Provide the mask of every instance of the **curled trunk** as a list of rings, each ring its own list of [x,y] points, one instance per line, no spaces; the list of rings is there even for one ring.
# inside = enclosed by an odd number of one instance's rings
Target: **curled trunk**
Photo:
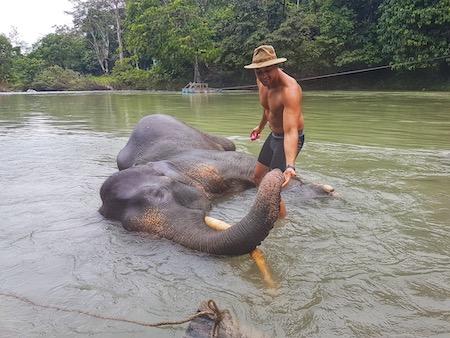
[[[243,219],[228,229],[220,232],[212,229],[203,221],[204,226],[195,228],[195,230],[190,227],[184,232],[177,232],[173,234],[172,240],[192,249],[213,254],[222,255],[241,255],[249,253],[257,247],[268,235],[279,215],[279,208],[281,197],[281,186],[284,180],[284,177],[280,170],[273,170],[265,176],[260,186],[254,203],[251,209]]]

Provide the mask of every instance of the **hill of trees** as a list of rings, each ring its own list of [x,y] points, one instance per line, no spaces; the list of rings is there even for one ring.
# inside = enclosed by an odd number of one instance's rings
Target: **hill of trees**
[[[298,78],[392,64],[394,69],[303,83],[311,88],[441,89],[450,89],[450,58],[441,58],[450,54],[450,0],[286,0],[282,1],[266,0],[72,0],[74,28],[60,27],[34,44],[30,52],[26,53],[6,36],[0,34],[0,90],[85,90],[113,88],[120,89],[178,89],[193,78],[194,66],[197,65],[203,80],[217,87],[254,83],[254,74],[243,69],[243,65],[250,63],[253,49],[260,44],[272,44],[279,55],[289,59],[283,67],[289,73]]]

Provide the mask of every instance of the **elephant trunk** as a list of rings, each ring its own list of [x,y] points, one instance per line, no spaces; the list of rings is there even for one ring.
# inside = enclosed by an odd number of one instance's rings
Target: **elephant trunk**
[[[188,233],[177,233],[173,235],[173,240],[187,247],[200,251],[220,255],[242,255],[250,252],[256,248],[268,235],[279,215],[279,207],[281,199],[281,186],[284,181],[284,177],[280,170],[276,169],[268,173],[262,181],[259,187],[256,200],[248,214],[239,222],[224,231],[217,231],[212,229],[204,223],[204,226]]]

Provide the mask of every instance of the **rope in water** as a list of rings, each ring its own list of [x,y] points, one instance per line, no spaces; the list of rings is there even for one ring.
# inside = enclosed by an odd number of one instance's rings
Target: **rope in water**
[[[312,80],[341,76],[366,72],[390,68],[392,69],[393,67],[409,65],[420,63],[424,63],[443,59],[450,58],[450,55],[446,55],[439,57],[431,58],[426,60],[414,61],[402,63],[394,64],[379,66],[368,68],[363,69],[346,71],[328,74],[316,76],[297,79],[298,82],[302,82]],[[221,90],[249,89],[258,87],[256,85],[245,85],[241,86],[225,87],[219,89]]]
[[[80,314],[99,319],[106,320],[116,321],[134,324],[147,327],[156,327],[177,325],[186,323],[198,317],[207,316],[214,321],[214,326],[212,330],[211,336],[216,337],[218,333],[219,325],[223,318],[223,314],[228,310],[220,311],[216,303],[212,300],[208,300],[207,304],[208,310],[199,312],[183,320],[177,321],[170,321],[155,323],[150,323],[114,317],[100,315],[86,311],[74,309],[70,309],[57,306],[40,304],[33,301],[25,297],[7,293],[0,292],[0,296],[17,299],[18,300],[33,306],[65,312]]]

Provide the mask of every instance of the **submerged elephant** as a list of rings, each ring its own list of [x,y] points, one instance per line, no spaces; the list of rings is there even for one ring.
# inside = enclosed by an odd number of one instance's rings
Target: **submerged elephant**
[[[214,254],[225,255],[240,255],[251,252],[266,238],[278,217],[281,188],[284,178],[280,170],[274,170],[267,174],[259,186],[255,201],[247,215],[240,221],[224,231],[216,231],[204,222],[215,198],[254,187],[253,172],[256,162],[253,156],[235,151],[235,146],[230,140],[201,132],[169,116],[156,114],[144,117],[137,125],[133,131],[128,142],[118,155],[117,162],[120,171],[109,177],[102,186],[100,193],[103,203],[99,212],[106,217],[120,221],[126,229],[151,233],[172,240],[189,248]]]
[[[99,212],[106,217],[120,221],[127,230],[148,232],[166,238],[193,249],[214,254],[227,255],[239,255],[251,252],[266,238],[278,217],[281,186],[283,182],[283,174],[278,170],[272,171],[261,183],[253,207],[242,220],[227,230],[219,232],[210,228],[205,222],[205,217],[211,208],[211,203],[215,198],[247,189],[255,186],[252,175],[256,161],[253,156],[235,151],[234,144],[227,139],[206,134],[186,125],[172,117],[163,115],[150,115],[142,119],[134,129],[126,146],[120,151],[117,160],[120,171],[109,177],[102,186],[100,193],[103,203]]]

